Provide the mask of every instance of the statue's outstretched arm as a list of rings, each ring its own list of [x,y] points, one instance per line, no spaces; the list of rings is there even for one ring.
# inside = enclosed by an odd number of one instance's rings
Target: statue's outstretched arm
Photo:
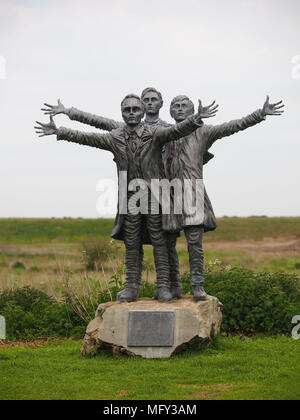
[[[63,114],[67,115],[70,119],[107,131],[111,131],[120,127],[124,125],[124,123],[120,122],[100,116],[86,112],[85,112],[73,107],[67,109],[58,98],[58,105],[52,105],[45,103],[43,104],[48,108],[42,108],[45,114],[53,117],[58,114]]]
[[[230,136],[240,131],[244,130],[253,126],[265,120],[267,115],[282,115],[284,106],[282,101],[272,104],[269,103],[269,95],[266,100],[262,109],[259,109],[253,113],[243,118],[224,123],[219,125],[213,126],[204,126],[204,133],[207,133],[207,148],[208,150],[215,141],[224,137]]]
[[[158,128],[156,132],[156,138],[160,143],[162,145],[170,141],[175,141],[183,137],[187,136],[199,128],[203,126],[203,118],[210,118],[215,116],[218,110],[218,105],[215,104],[215,101],[207,107],[203,107],[201,101],[199,100],[198,112],[192,116],[187,118],[182,122],[167,128]]]
[[[41,137],[51,135],[56,135],[58,140],[63,140],[79,144],[106,150],[112,151],[112,138],[109,133],[105,134],[81,132],[76,130],[72,130],[64,127],[57,128],[55,124],[52,116],[50,116],[50,123],[46,124],[36,121],[38,125],[34,127],[37,134]]]

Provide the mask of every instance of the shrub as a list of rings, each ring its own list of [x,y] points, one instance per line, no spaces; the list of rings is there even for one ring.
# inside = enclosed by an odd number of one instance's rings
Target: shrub
[[[31,266],[30,269],[31,272],[40,272],[41,271],[39,267],[37,266]]]
[[[292,325],[291,321],[294,315],[300,314],[300,282],[298,276],[281,272],[277,273],[257,273],[247,270],[234,268],[229,270],[215,270],[207,273],[206,291],[211,295],[217,296],[224,306],[223,311],[224,318],[222,327],[223,331],[247,334],[252,334],[258,332],[272,335],[277,334],[290,334]]]
[[[19,261],[15,262],[13,265],[12,263],[12,268],[14,269],[18,269],[25,270],[26,268],[25,264]]]
[[[77,314],[66,303],[60,303],[41,291],[29,287],[25,287],[14,290],[6,290],[0,294],[0,314],[6,318],[7,338],[11,340],[27,340],[52,337],[66,337],[71,336],[74,328],[83,324]]]
[[[84,260],[85,265],[87,270],[92,271],[97,271],[103,268],[104,263],[109,260],[115,259],[119,255],[120,247],[112,241],[108,241],[102,238],[91,238],[86,240],[81,243]]]
[[[263,333],[271,335],[282,334],[290,334],[292,327],[291,321],[294,316],[300,314],[300,281],[298,276],[281,272],[277,273],[255,273],[251,271],[236,268],[232,269],[218,265],[206,273],[206,291],[211,295],[218,297],[223,304],[223,321],[222,328],[224,332],[246,334]],[[123,276],[123,267],[120,267],[112,277],[108,287],[99,291],[99,283],[90,279],[88,294],[81,294],[69,287],[65,290],[63,302],[59,302],[40,291],[27,287],[14,290],[8,290],[0,293],[0,314],[6,316],[8,340],[24,340],[49,337],[65,337],[74,336],[79,339],[83,334],[87,324],[94,317],[96,308],[99,303],[116,300],[117,293],[124,287]],[[142,281],[140,293],[140,297],[153,297],[155,289],[155,284],[147,281]],[[187,272],[182,278],[185,294],[191,294],[189,276]]]

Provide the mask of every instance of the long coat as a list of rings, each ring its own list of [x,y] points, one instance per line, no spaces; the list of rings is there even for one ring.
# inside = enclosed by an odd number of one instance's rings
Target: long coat
[[[68,109],[68,117],[73,120],[98,128],[102,130],[111,132],[111,131],[125,126],[125,123],[90,113],[84,112],[73,107]],[[216,220],[211,202],[205,188],[204,193],[204,231],[214,230],[217,227]],[[182,221],[180,216],[173,213],[172,202],[171,203],[171,215],[162,215],[163,227],[166,231],[175,230],[180,230],[182,226]],[[167,158],[172,153],[172,158],[180,160],[179,155],[171,152],[176,150],[178,141],[174,143],[169,143],[162,148],[162,157],[165,171],[164,178],[174,179],[177,175],[167,174]],[[153,128],[158,126],[167,128],[172,126],[172,125],[160,119],[153,124],[146,124]],[[204,165],[215,156],[206,150],[198,159],[202,159]],[[147,233],[143,231],[143,237],[147,237]],[[150,242],[147,238],[146,243]],[[188,141],[186,138],[184,141]]]
[[[164,154],[165,171],[168,178],[173,179],[177,178],[182,179],[203,179],[203,165],[214,156],[208,152],[208,151],[215,141],[224,137],[230,136],[242,130],[244,130],[265,120],[262,110],[258,110],[253,113],[243,118],[235,120],[218,125],[204,125],[188,136],[176,142],[166,144],[164,150]],[[217,227],[216,220],[212,206],[206,191],[204,188],[204,215],[202,223],[205,231],[213,230]],[[198,224],[198,222],[193,222],[193,218],[188,222],[183,215],[175,215],[171,217],[166,216],[164,230],[180,230],[188,224]],[[199,220],[201,216],[196,214],[195,220]]]
[[[140,169],[142,177],[150,187],[151,179],[160,179],[164,178],[164,166],[162,160],[162,149],[165,144],[171,141],[175,141],[190,134],[202,125],[195,122],[194,117],[189,117],[184,121],[176,125],[165,128],[158,126],[151,127],[142,123],[137,127],[136,132],[141,141],[139,142]],[[57,133],[57,140],[64,140],[109,151],[113,153],[118,172],[128,170],[126,126],[123,126],[108,133],[103,134],[97,133],[87,133],[60,127]],[[121,208],[127,208],[126,195],[122,194],[118,196],[124,201],[118,203],[118,211],[111,236],[116,239],[124,240],[123,223],[124,225],[124,215],[119,213]],[[148,233],[144,227],[143,243],[151,243]]]
[[[167,143],[162,149],[162,156],[165,176],[170,180],[177,178],[182,179],[182,164],[180,156],[182,151],[189,148],[191,141],[196,147],[190,150],[189,156],[193,166],[199,170],[202,179],[202,167],[215,156],[208,151],[215,141],[224,137],[230,136],[240,131],[244,130],[265,120],[265,116],[260,109],[253,113],[243,118],[234,120],[218,125],[204,125],[191,134],[188,138],[183,138],[178,141]],[[75,108],[70,108],[68,112],[68,118],[108,131],[124,127],[124,123],[81,111]],[[204,213],[203,226],[205,231],[215,230],[217,226],[216,219],[211,202],[207,193],[206,189],[204,189]],[[176,215],[171,211],[171,215],[163,215],[163,228],[167,231],[180,231],[184,225],[184,219],[182,215]],[[156,124],[151,127],[153,128],[157,126],[170,127],[171,125],[159,119]],[[173,166],[169,165],[170,161],[175,161],[179,164]],[[119,216],[117,215],[116,221]]]

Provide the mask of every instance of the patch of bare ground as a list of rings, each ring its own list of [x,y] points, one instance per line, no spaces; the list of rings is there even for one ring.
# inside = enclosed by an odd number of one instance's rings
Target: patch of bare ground
[[[194,388],[196,392],[190,394],[185,397],[192,399],[213,399],[219,397],[223,391],[227,391],[232,390],[235,388],[252,388],[258,385],[253,383],[238,384],[234,385],[225,383],[221,383],[219,384],[213,384],[209,385],[201,384],[179,384],[179,386],[185,388],[190,388],[188,389]],[[240,389],[235,391],[236,392],[240,392]]]
[[[202,392],[198,392],[196,393],[187,395],[187,398],[190,399],[212,399],[216,398],[220,396],[220,393]]]
[[[78,253],[79,252],[60,250],[56,248],[58,247],[53,248],[43,247],[37,247],[12,245],[2,245],[4,244],[0,245],[0,252],[14,254],[19,253],[17,254],[38,255],[65,255],[63,256],[70,255],[77,255]]]
[[[212,242],[205,242],[205,248],[210,249],[215,249],[230,250],[234,249],[247,251],[247,252],[255,254],[270,254],[270,253],[278,255],[291,255],[300,256],[300,238],[293,239],[289,238],[266,238],[261,241],[247,240],[249,241],[236,241],[228,242],[224,241]]]
[[[117,397],[126,397],[128,395],[128,391],[126,390],[122,390],[118,391],[115,395]]]
[[[63,339],[39,339],[41,340],[27,341],[8,341],[10,342],[0,340],[0,348],[4,348],[21,347],[34,348],[41,347],[47,344],[57,342],[63,341]]]
[[[210,385],[200,384],[180,384],[181,387],[186,388],[194,388],[201,389],[218,390],[222,391],[223,390],[229,390],[233,388],[235,386],[232,384],[214,384]]]

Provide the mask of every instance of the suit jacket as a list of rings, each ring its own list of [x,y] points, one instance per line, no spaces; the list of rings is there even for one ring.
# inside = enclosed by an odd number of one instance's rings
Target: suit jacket
[[[184,138],[176,142],[168,142],[162,149],[162,155],[164,167],[165,177],[171,180],[175,178],[182,178],[182,174],[178,172],[178,164],[180,167],[180,148],[186,149],[190,146],[185,142],[195,140],[196,149],[190,153],[190,159],[195,167],[199,169],[201,173],[200,178],[202,178],[202,167],[215,156],[208,151],[215,141],[224,137],[229,136],[262,122],[265,118],[261,110],[258,110],[253,113],[243,118],[234,120],[218,125],[204,125],[191,134],[188,139]],[[68,114],[69,118],[107,131],[110,131],[124,126],[124,123],[81,111],[75,108],[70,108]],[[204,189],[204,215],[203,226],[205,231],[215,230],[217,226],[216,219],[211,202],[207,193],[206,189]],[[171,211],[171,215],[163,215],[163,229],[167,231],[180,231],[184,225],[184,218],[180,215],[176,215]],[[149,127],[161,126],[164,127],[170,127],[171,125],[161,120],[159,120],[154,124]],[[177,169],[173,170],[168,163],[168,161],[178,161]],[[180,172],[183,169],[181,164]]]
[[[68,109],[68,117],[72,120],[78,121],[83,123],[109,132],[125,126],[124,122],[120,122],[90,113],[84,112],[73,107]],[[204,211],[205,215],[204,222],[204,231],[214,230],[216,227],[216,220],[210,200],[205,188],[204,193]],[[180,230],[183,224],[182,217],[173,213],[173,204],[171,200],[171,215],[162,215],[163,229],[167,231],[176,231]],[[175,178],[175,174],[166,175],[166,168],[167,164],[166,160],[172,150],[176,150],[176,143],[169,143],[162,148],[162,156],[165,173],[164,177],[171,179]],[[154,129],[155,126],[166,127],[171,127],[172,125],[158,118],[158,121],[152,124],[145,123]],[[203,164],[205,164],[211,160],[214,156],[211,152],[205,151],[204,155],[198,158],[203,159]],[[172,154],[172,158],[177,160],[180,158],[176,152]]]
[[[233,135],[233,134],[262,122],[265,118],[262,110],[258,110],[253,113],[243,118],[235,120],[218,125],[204,125],[191,134],[175,143],[168,143],[165,147],[165,171],[168,178],[172,179],[176,178],[185,179],[203,179],[203,165],[207,162],[209,148],[213,145],[215,141],[224,137]],[[165,230],[181,229],[187,225],[199,224],[199,219],[203,220],[204,231],[213,230],[217,227],[216,220],[212,206],[206,191],[204,188],[204,219],[201,214],[196,214],[194,218],[188,219],[181,215],[175,215],[166,220]]]
[[[140,165],[143,178],[150,187],[151,179],[161,179],[165,177],[164,172],[164,166],[162,160],[162,148],[166,143],[177,140],[188,135],[204,124],[198,124],[193,117],[189,117],[184,121],[176,125],[168,127],[154,126],[146,125],[142,123],[137,127],[136,131],[141,140],[139,147]],[[57,140],[64,140],[109,151],[114,154],[114,160],[117,166],[118,172],[128,170],[126,128],[124,125],[108,133],[103,134],[97,133],[87,133],[60,127],[57,133]],[[124,215],[119,213],[121,208],[127,208],[127,203],[123,203],[126,198],[125,194],[118,195],[123,202],[118,202],[118,211],[111,237],[124,240],[123,224],[124,220]],[[143,238],[143,243],[151,243],[149,235],[145,234]]]
[[[90,113],[81,111],[74,107],[68,109],[67,116],[72,120],[78,121],[91,126],[101,129],[105,131],[111,131],[118,128],[122,127],[126,124],[123,122],[119,122],[112,119],[107,118]],[[208,163],[214,156],[211,152],[206,152],[204,156],[204,164]],[[160,119],[152,125],[158,125],[164,127],[170,127],[170,124]],[[146,123],[147,125],[150,123]]]

